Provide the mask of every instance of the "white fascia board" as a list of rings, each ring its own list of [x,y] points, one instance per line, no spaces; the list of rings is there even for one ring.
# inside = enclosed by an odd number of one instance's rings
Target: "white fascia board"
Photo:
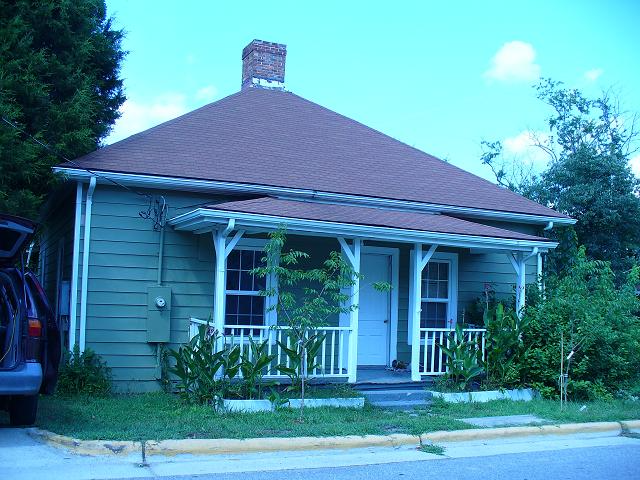
[[[54,167],[53,171],[64,175],[71,180],[82,181],[88,181],[93,174],[98,175],[98,183],[107,183],[112,180],[124,185],[151,188],[165,188],[186,191],[219,193],[223,192],[272,195],[282,199],[297,200],[304,199],[323,200],[333,203],[364,206],[393,208],[397,209],[457,215],[474,218],[490,219],[501,221],[548,225],[550,221],[557,225],[571,225],[576,223],[575,219],[559,217],[533,215],[456,206],[425,203],[405,200],[398,200],[337,193],[323,192],[306,189],[205,180],[123,173],[94,170],[89,171],[77,168]]]
[[[281,225],[286,225],[287,231],[308,235],[325,236],[339,236],[372,240],[379,240],[431,244],[463,248],[478,248],[529,251],[537,247],[539,251],[545,251],[556,248],[557,243],[531,240],[522,240],[431,232],[385,227],[370,226],[313,220],[301,219],[218,210],[199,208],[172,218],[167,222],[177,230],[188,231],[200,230],[205,227],[225,224],[230,218],[234,219],[237,227],[270,231]]]

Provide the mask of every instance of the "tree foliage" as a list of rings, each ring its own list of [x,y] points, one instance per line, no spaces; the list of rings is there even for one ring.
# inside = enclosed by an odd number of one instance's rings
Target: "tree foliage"
[[[545,297],[527,308],[525,318],[527,326],[523,337],[524,353],[520,367],[523,382],[534,386],[547,395],[557,395],[561,358],[564,357],[565,372],[569,361],[569,394],[575,398],[599,398],[619,394],[632,387],[640,378],[640,319],[637,315],[640,305],[634,291],[640,269],[634,266],[619,288],[614,283],[615,276],[608,262],[586,259],[584,248],[580,248],[572,267],[562,276],[548,279]]]
[[[124,31],[113,28],[111,18],[107,18],[105,0],[20,0],[0,3],[0,114],[28,134],[49,145],[56,151],[68,158],[75,158],[96,149],[119,115],[118,110],[125,99],[119,71],[125,53],[120,46]],[[24,135],[4,122],[0,122],[0,211],[35,217],[42,201],[54,183],[51,167],[60,162],[60,158],[30,140]]]
[[[502,145],[498,142],[483,142],[484,150],[482,161],[492,168],[499,184],[553,208],[578,220],[574,234],[571,230],[554,234],[561,243],[560,252],[550,254],[551,267],[559,267],[566,264],[566,255],[577,250],[577,244],[585,246],[589,257],[610,262],[615,273],[627,272],[637,260],[640,250],[640,181],[633,174],[628,164],[636,134],[634,118],[626,115],[612,96],[605,92],[599,98],[589,99],[576,89],[565,88],[561,82],[545,79],[536,86],[537,97],[551,107],[553,114],[547,119],[549,134],[542,139],[534,139],[534,144],[549,155],[548,168],[539,175],[502,161]],[[555,258],[558,254],[563,255],[562,262]]]

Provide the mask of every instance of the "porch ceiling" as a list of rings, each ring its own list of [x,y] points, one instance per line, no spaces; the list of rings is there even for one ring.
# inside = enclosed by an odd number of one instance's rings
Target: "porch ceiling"
[[[557,244],[548,239],[481,224],[445,215],[421,213],[368,207],[288,200],[265,197],[256,199],[222,203],[196,209],[173,218],[169,222],[176,230],[191,231],[195,233],[206,233],[227,225],[233,219],[235,229],[254,231],[269,231],[286,224],[287,231],[305,235],[354,237],[369,240],[378,240],[433,244],[466,248],[484,248],[518,250],[530,250],[537,247],[540,252],[555,248]]]

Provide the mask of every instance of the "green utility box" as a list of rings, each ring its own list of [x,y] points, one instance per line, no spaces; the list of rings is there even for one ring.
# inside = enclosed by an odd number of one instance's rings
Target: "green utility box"
[[[155,286],[148,288],[148,309],[146,326],[147,332],[147,342],[160,343],[166,343],[170,341],[171,298],[172,294],[170,287]]]

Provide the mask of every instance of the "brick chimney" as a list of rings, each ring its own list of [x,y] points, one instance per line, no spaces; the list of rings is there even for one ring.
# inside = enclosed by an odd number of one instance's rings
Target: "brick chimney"
[[[285,65],[286,55],[286,45],[256,39],[251,42],[243,49],[242,54],[243,67],[242,70],[242,89],[253,87],[280,90],[284,90]]]

